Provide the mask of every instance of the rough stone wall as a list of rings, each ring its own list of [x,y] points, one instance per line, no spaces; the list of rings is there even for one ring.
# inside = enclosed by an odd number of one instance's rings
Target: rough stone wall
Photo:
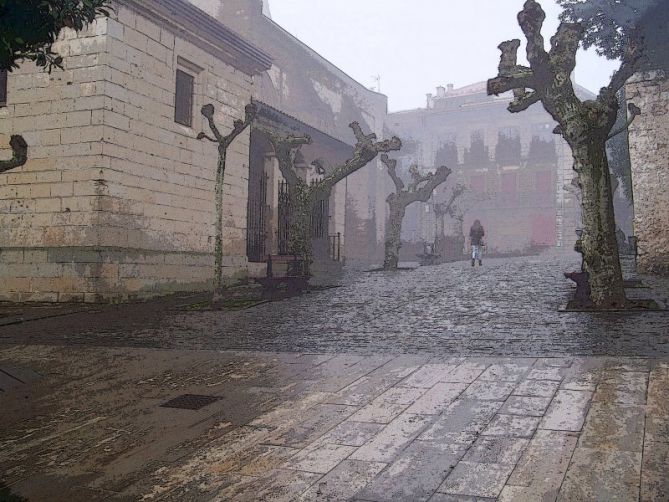
[[[99,194],[105,190],[105,182],[99,171],[110,168],[110,161],[102,155],[104,128],[104,85],[105,67],[103,59],[107,44],[106,23],[100,22],[92,25],[78,36],[65,29],[54,49],[64,56],[65,71],[55,70],[49,74],[26,63],[9,75],[7,107],[0,108],[0,147],[6,148],[10,134],[22,134],[29,145],[29,160],[26,165],[0,175],[0,299],[48,301],[82,299],[85,293],[94,291],[96,281],[108,272],[102,267],[81,270],[70,261],[57,254],[64,249],[79,249],[97,244],[102,236],[95,227],[102,204]]]
[[[205,123],[198,110],[205,102],[216,105],[216,121],[225,133],[250,100],[253,79],[126,7],[118,7],[113,19],[99,20],[80,35],[65,30],[55,49],[65,56],[64,71],[55,70],[51,76],[27,64],[9,76],[8,106],[0,110],[0,144],[6,146],[9,134],[22,133],[30,146],[27,166],[0,175],[0,300],[93,301],[154,296],[165,292],[209,289],[213,272],[214,177],[217,160],[217,146],[194,139]],[[245,242],[248,158],[248,131],[237,139],[229,152],[224,197],[224,234],[225,274],[231,276],[245,273]],[[185,63],[192,74],[197,69],[192,129],[174,122],[175,70]]]
[[[627,98],[641,109],[641,113],[629,127],[629,144],[634,196],[634,232],[638,239],[638,261],[639,269],[646,272],[669,273],[669,186],[669,79],[666,72],[658,70],[639,73],[630,80],[626,87]]]

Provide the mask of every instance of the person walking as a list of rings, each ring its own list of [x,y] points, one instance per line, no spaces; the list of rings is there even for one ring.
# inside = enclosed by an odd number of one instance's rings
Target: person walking
[[[483,238],[485,234],[484,230],[479,220],[475,220],[470,229],[470,233],[469,233],[472,250],[472,257],[471,264],[473,268],[475,265],[475,261],[478,260],[479,266],[482,266],[482,257]]]

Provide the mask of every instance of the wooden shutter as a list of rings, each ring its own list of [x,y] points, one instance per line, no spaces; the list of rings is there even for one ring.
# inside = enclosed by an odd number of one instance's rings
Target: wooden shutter
[[[192,126],[192,110],[193,104],[194,78],[193,76],[180,70],[176,70],[175,113],[175,122],[187,126]]]

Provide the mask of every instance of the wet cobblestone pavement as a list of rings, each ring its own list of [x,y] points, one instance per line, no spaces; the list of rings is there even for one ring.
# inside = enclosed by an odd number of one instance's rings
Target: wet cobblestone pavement
[[[139,305],[112,306],[25,314],[11,311],[0,331],[0,496],[33,501],[309,501],[410,502],[669,501],[669,319],[668,313],[562,313],[571,289],[561,272],[575,269],[576,263],[554,257],[488,260],[481,269],[458,263],[405,272],[349,274],[344,286],[235,312],[201,311],[186,308],[203,297],[176,297]],[[183,394],[211,396],[214,401],[197,411],[160,406]],[[648,288],[629,292],[667,304],[668,281],[647,277]]]
[[[351,273],[344,279],[344,286],[234,312],[190,311],[172,306],[132,306],[35,321],[17,326],[0,326],[0,343],[47,343],[104,346],[206,349],[234,349],[305,352],[390,353],[545,356],[578,355],[620,355],[654,357],[669,354],[669,312],[590,313],[560,312],[572,291],[570,283],[561,274],[577,268],[576,261],[553,256],[486,260],[484,266],[473,268],[464,262],[391,273]],[[669,303],[669,282],[651,278],[644,279],[653,288],[629,290],[630,297],[652,297],[662,304]]]

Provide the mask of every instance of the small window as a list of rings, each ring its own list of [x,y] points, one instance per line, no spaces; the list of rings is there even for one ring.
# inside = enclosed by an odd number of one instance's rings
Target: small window
[[[7,70],[0,70],[0,107],[5,106],[7,101]]]
[[[176,74],[175,112],[175,122],[189,127],[192,126],[192,115],[194,88],[194,77],[191,75],[181,70],[177,69]]]

